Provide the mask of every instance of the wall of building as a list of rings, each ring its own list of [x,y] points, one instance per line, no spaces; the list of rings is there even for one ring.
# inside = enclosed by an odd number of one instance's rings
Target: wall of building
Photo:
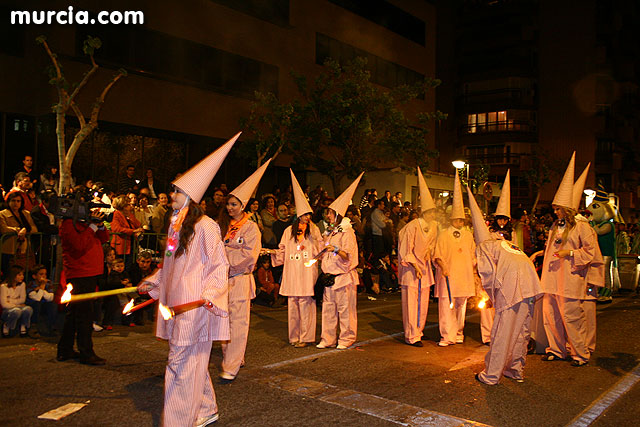
[[[141,9],[145,15],[144,27],[127,27],[110,32],[98,27],[91,29],[60,25],[24,27],[24,54],[17,56],[0,54],[0,112],[38,116],[48,115],[56,96],[42,71],[48,64],[48,59],[34,38],[45,33],[51,46],[59,55],[70,81],[78,81],[88,67],[79,51],[80,31],[107,34],[103,47],[95,56],[98,63],[104,65],[78,98],[78,104],[87,115],[96,96],[116,69],[123,66],[129,70],[129,76],[121,80],[110,93],[100,116],[101,120],[116,124],[210,138],[187,156],[188,163],[192,163],[239,130],[239,121],[248,111],[251,101],[246,81],[256,78],[253,69],[261,71],[255,86],[259,89],[275,89],[281,100],[289,101],[298,95],[290,70],[312,77],[320,71],[317,55],[318,34],[340,42],[343,51],[354,50],[363,51],[385,64],[388,71],[398,67],[427,76],[435,76],[435,10],[427,3],[416,0],[397,0],[377,3],[395,6],[400,13],[405,12],[424,22],[424,44],[417,43],[371,20],[343,8],[340,1],[312,0],[230,2],[226,0],[191,0],[180,2],[165,0],[144,0],[133,3],[122,0],[109,1],[86,0],[80,6],[88,11]],[[52,1],[14,2],[9,7],[16,9],[66,10],[69,2]],[[205,69],[207,73],[223,70],[218,79],[188,67],[189,61],[207,67],[199,52],[220,53],[209,59],[221,61]],[[407,114],[435,110],[434,94],[407,106]],[[50,134],[48,139],[41,137],[40,144],[52,144]],[[380,81],[396,81],[386,73]],[[285,158],[279,158],[276,165],[287,166]],[[426,143],[435,146],[433,132]],[[156,40],[151,45],[138,40]],[[192,138],[186,137],[186,144],[193,144]],[[36,159],[40,167],[45,159]],[[237,76],[232,72],[237,62]]]

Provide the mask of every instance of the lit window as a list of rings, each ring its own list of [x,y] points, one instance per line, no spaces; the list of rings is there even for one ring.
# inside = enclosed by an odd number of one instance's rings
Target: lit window
[[[507,117],[506,111],[499,111],[498,113],[497,111],[498,123],[498,129],[502,131],[506,130],[507,129],[506,125]]]
[[[495,112],[489,112],[488,114],[487,112],[488,121],[487,119],[488,125],[488,131],[493,132],[497,131],[497,113]]]
[[[20,129],[21,121],[19,119],[15,119],[14,122],[14,131],[20,131]]]
[[[481,113],[477,115],[477,121],[478,131],[481,132],[485,132],[486,130],[486,113]]]
[[[475,114],[469,114],[468,117],[468,133],[476,133],[476,125],[477,115]]]

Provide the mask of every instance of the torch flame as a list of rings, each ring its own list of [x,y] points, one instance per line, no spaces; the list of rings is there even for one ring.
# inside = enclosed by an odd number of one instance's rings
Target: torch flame
[[[134,305],[134,299],[131,299],[125,306],[123,310],[122,314],[128,314],[133,307]]]
[[[71,301],[71,291],[73,290],[73,286],[70,282],[67,286],[66,290],[63,294],[60,301],[62,303],[67,303]]]
[[[173,310],[170,308],[166,306],[161,303],[159,303],[159,309],[160,313],[164,319],[164,320],[168,320],[173,317],[174,313],[173,314]]]
[[[315,259],[312,259],[304,263],[305,267],[310,267],[316,263],[317,261],[317,259],[313,258]]]
[[[486,299],[482,299],[478,304],[477,307],[480,309],[484,309],[486,306]]]
[[[449,305],[450,309],[453,309],[454,305],[452,301]]]

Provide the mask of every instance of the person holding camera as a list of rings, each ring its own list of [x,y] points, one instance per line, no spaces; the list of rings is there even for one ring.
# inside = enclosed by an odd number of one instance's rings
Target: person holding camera
[[[73,285],[72,294],[78,294],[95,292],[98,282],[98,278],[103,274],[103,253],[102,244],[108,242],[109,234],[103,225],[104,214],[95,209],[91,213],[91,217],[86,219],[64,218],[60,227],[60,234],[62,246],[63,266],[63,272],[67,281]],[[81,363],[91,365],[104,365],[106,360],[97,356],[93,349],[92,337],[94,314],[94,303],[91,299],[73,302],[68,305],[62,334],[57,348],[57,361],[63,361],[74,358],[79,358]],[[74,342],[77,338],[78,352],[74,351]]]

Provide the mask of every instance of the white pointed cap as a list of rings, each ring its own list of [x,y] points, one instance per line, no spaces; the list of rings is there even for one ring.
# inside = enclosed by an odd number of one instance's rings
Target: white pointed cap
[[[588,173],[590,166],[589,162],[580,176],[575,182],[573,188],[573,206],[574,210],[578,211],[580,204],[580,199],[581,201],[583,191],[585,186]]]
[[[232,147],[242,132],[239,132],[218,149],[203,159],[171,183],[181,190],[191,198],[194,202],[199,203],[214,177],[224,161]]]
[[[419,192],[421,203],[421,211],[423,212],[437,208],[434,202],[430,192],[423,175],[419,167],[417,169],[418,174],[418,178]]]
[[[511,218],[510,211],[511,202],[510,199],[510,168],[507,172],[501,192],[495,215],[505,216],[506,217]]]
[[[359,183],[364,173],[363,171],[345,191],[332,202],[328,207],[334,210],[338,214],[344,217]]]
[[[552,202],[552,205],[560,206],[568,208],[573,208],[573,188],[574,180],[575,158],[575,151],[574,151],[568,166]]]
[[[454,190],[452,208],[450,219],[465,219],[465,214],[462,195],[460,179],[457,171],[456,170],[454,181]]]
[[[483,214],[478,205],[469,187],[467,187],[467,192],[468,194],[474,235],[477,245],[484,241],[492,239],[491,234],[484,220]]]
[[[290,169],[294,199],[296,210],[296,215],[299,217],[305,214],[310,213],[314,213],[306,198],[303,191],[294,174],[292,170]]]
[[[244,208],[247,204],[249,200],[252,196],[258,185],[265,171],[272,159],[271,158],[262,165],[250,176],[242,183],[236,188],[229,193],[234,196],[240,200]]]

